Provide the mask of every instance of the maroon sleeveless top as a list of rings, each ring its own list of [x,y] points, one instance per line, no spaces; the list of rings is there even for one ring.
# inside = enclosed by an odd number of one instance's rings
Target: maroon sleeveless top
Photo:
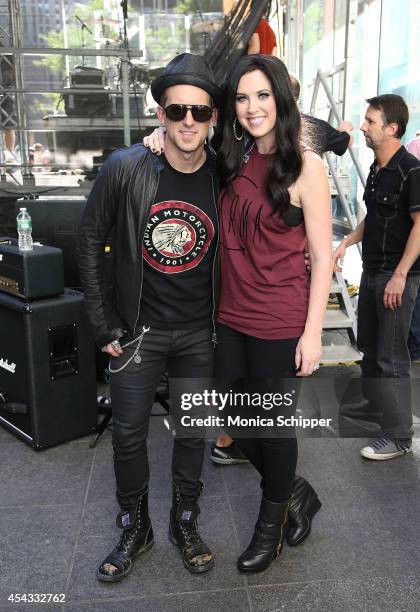
[[[307,241],[301,208],[291,205],[282,219],[274,210],[265,190],[265,180],[272,155],[264,155],[252,150],[248,163],[242,166],[241,173],[233,182],[233,193],[222,191],[218,202],[221,269],[221,293],[217,321],[247,335],[265,339],[283,339],[299,337],[303,333],[306,320],[309,297],[309,274],[306,269],[304,258],[304,249]]]

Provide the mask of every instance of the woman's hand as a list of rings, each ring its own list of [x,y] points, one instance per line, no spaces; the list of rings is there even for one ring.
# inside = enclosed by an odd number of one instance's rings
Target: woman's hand
[[[161,127],[155,129],[151,134],[143,138],[143,145],[150,149],[154,154],[160,155],[164,150],[166,134],[166,130],[164,126],[159,126]]]
[[[312,333],[305,331],[300,338],[296,348],[295,359],[295,365],[298,370],[297,375],[301,377],[310,375],[319,368],[319,363],[321,358],[322,352],[321,335],[317,333]]]

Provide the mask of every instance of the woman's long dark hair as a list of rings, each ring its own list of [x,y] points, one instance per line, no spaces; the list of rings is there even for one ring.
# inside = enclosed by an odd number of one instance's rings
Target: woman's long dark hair
[[[233,133],[233,123],[236,117],[235,106],[239,81],[244,74],[257,70],[262,71],[270,81],[276,104],[277,116],[275,128],[276,151],[266,179],[266,189],[275,211],[282,215],[290,203],[288,188],[296,181],[302,170],[303,161],[301,149],[301,117],[291,90],[291,85],[288,72],[282,61],[275,57],[266,55],[246,55],[232,68],[227,76],[223,90],[223,104],[219,125],[220,132],[215,135],[215,142],[218,147],[217,164],[222,187],[229,188],[232,182],[240,173],[246,146],[250,147],[250,141],[246,144],[246,133],[241,141],[236,140]],[[242,128],[237,120],[237,132],[241,132]]]

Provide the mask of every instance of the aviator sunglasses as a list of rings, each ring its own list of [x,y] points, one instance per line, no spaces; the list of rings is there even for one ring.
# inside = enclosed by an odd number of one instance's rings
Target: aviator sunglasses
[[[206,122],[210,120],[212,116],[213,112],[212,108],[206,105],[197,105],[175,104],[169,104],[164,110],[168,119],[177,122],[182,121],[186,117],[188,110],[191,110],[192,115],[194,120],[198,122]]]

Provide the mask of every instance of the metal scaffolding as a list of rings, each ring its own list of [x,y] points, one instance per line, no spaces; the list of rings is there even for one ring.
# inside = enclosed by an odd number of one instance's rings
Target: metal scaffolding
[[[7,4],[0,1],[0,60],[2,66],[8,66],[13,75],[12,82],[4,83],[0,77],[0,125],[2,132],[8,129],[15,130],[20,156],[20,162],[15,164],[21,168],[23,186],[35,185],[30,159],[28,134],[32,131],[52,132],[98,130],[124,130],[124,144],[128,147],[131,143],[130,129],[152,127],[157,125],[156,119],[149,117],[139,117],[134,120],[130,120],[130,97],[137,94],[130,91],[129,72],[131,60],[142,57],[142,51],[125,48],[111,49],[65,48],[26,48],[22,45],[20,4],[19,0],[8,0]],[[67,87],[42,89],[25,87],[24,56],[46,56],[44,55],[112,57],[118,58],[121,78],[121,89],[114,89],[88,85],[88,89]],[[118,94],[122,96],[122,117],[109,116],[105,117],[71,117],[52,115],[33,121],[29,125],[26,110],[28,106],[27,95],[53,93],[64,95],[96,94],[105,92],[107,95]],[[5,164],[3,138],[0,138],[0,171],[4,174]]]

